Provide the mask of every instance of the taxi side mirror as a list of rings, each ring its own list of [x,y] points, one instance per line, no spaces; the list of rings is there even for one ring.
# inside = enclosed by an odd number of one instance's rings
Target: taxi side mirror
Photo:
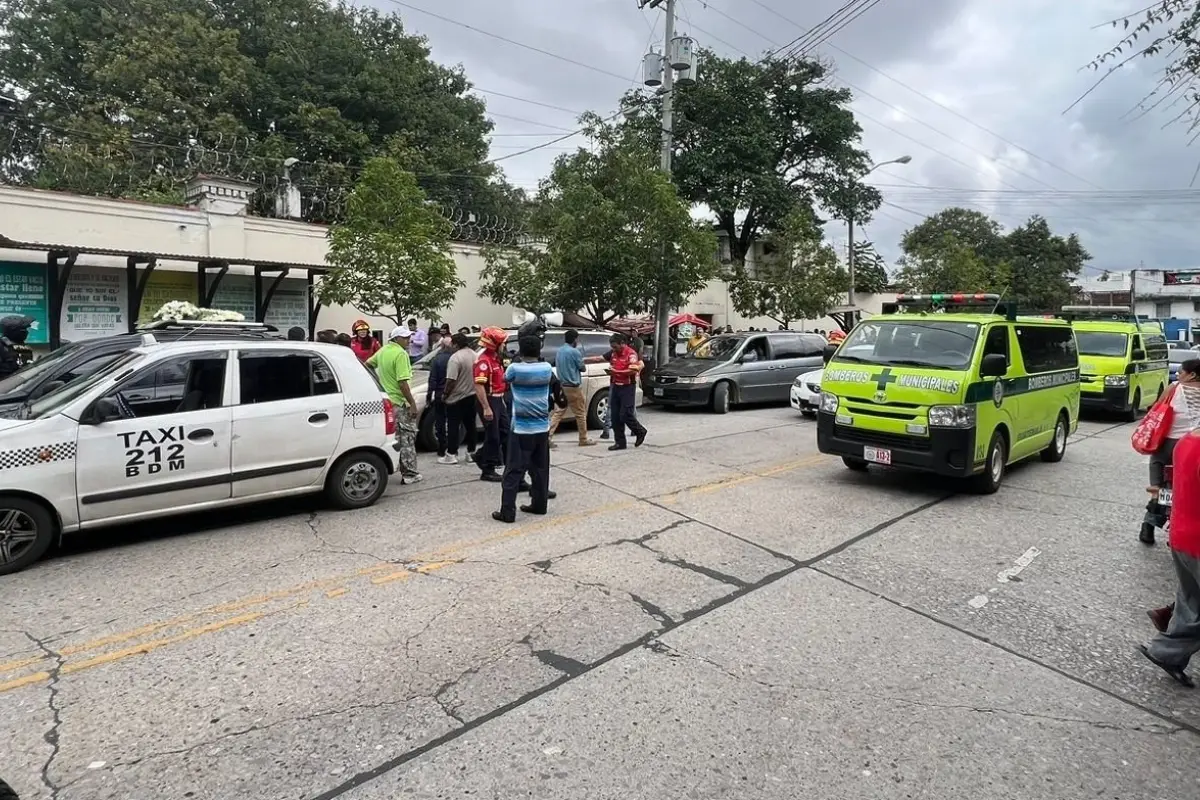
[[[1002,354],[993,353],[984,356],[980,366],[980,376],[985,378],[992,377],[1002,377],[1007,373],[1008,369],[1007,358]]]
[[[1146,359],[1146,354],[1145,350],[1139,350],[1133,350],[1131,355],[1133,361],[1141,361]]]
[[[839,345],[831,343],[825,346],[822,353],[823,363],[828,364],[836,353],[838,349]]]
[[[110,397],[102,397],[95,401],[81,420],[82,424],[96,425],[123,418],[116,400]]]

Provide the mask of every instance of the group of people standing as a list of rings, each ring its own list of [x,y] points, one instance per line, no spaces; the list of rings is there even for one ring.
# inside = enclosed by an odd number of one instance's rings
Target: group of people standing
[[[520,506],[522,512],[538,515],[547,513],[547,502],[557,496],[549,487],[551,436],[569,412],[579,428],[579,447],[596,445],[588,436],[586,400],[582,383],[586,369],[577,331],[568,330],[553,367],[542,358],[542,329],[535,325],[518,331],[517,357],[509,362],[506,346],[510,332],[498,327],[484,328],[473,343],[469,328],[450,335],[447,325],[439,331],[438,352],[431,362],[426,401],[433,415],[441,465],[457,465],[460,444],[465,445],[468,459],[480,469],[480,481],[502,484],[500,510],[491,515],[496,521],[515,522],[518,493],[530,492],[530,503]],[[395,442],[402,485],[423,481],[417,463],[416,448],[419,420],[411,385],[415,331],[408,324],[393,327],[385,344],[378,343],[365,322],[355,322],[349,346],[378,377],[393,406]],[[610,376],[609,409],[614,442],[609,451],[627,449],[626,428],[633,437],[635,448],[643,444],[648,433],[636,415],[636,385],[644,364],[640,354],[621,333],[612,335],[606,359]],[[476,418],[482,421],[483,437],[477,450]]]

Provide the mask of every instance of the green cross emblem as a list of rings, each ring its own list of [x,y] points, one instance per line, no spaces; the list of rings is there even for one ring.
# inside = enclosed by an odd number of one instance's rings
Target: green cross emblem
[[[889,384],[898,380],[897,376],[893,375],[890,368],[886,368],[873,377],[876,382],[878,392],[884,392]]]

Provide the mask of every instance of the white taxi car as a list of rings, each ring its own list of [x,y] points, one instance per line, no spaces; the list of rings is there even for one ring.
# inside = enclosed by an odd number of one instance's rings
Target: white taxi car
[[[790,405],[804,416],[816,417],[821,393],[820,386],[823,373],[823,369],[808,372],[801,375],[796,378],[790,390]]]
[[[147,334],[141,346],[120,355],[105,368],[26,405],[15,419],[0,419],[0,575],[16,571],[38,560],[60,534],[174,514],[323,491],[332,505],[347,509],[365,507],[380,499],[395,468],[391,404],[375,379],[348,348],[331,344],[261,340],[183,340],[160,344]]]

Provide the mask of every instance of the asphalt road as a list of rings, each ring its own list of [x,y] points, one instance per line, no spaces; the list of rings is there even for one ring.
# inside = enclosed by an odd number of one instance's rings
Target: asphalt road
[[[582,798],[867,798],[1194,799],[1200,796],[1200,693],[1178,689],[1134,652],[1151,630],[1143,612],[1174,592],[1166,549],[1137,544],[1146,467],[1128,446],[1129,426],[1084,422],[1062,463],[1020,466],[992,498],[958,494],[944,481],[874,472],[858,475],[816,452],[814,424],[781,407],[726,415],[643,410],[651,435],[646,447],[621,453],[577,449],[566,432],[554,454],[552,515],[506,527],[489,519],[500,493],[465,467],[438,467],[424,454],[426,484],[392,488],[378,507],[348,514],[296,504],[95,534],[29,571],[0,580],[0,774],[27,800],[297,798],[301,800],[481,797]]]

